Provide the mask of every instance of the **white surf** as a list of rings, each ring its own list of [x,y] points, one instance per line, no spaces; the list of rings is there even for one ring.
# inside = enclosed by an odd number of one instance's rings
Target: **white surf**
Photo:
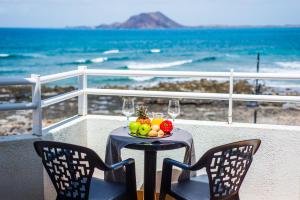
[[[167,68],[175,66],[178,66],[186,64],[191,63],[194,61],[192,60],[182,60],[180,61],[169,62],[159,63],[131,63],[127,65],[128,69],[150,69],[163,68]]]

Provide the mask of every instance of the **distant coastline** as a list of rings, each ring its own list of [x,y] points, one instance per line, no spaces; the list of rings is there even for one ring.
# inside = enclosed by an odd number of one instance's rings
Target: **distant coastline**
[[[195,29],[241,29],[254,28],[252,29],[259,28],[300,28],[300,24],[273,24],[254,25],[246,24],[242,25],[220,24],[196,25],[193,26],[185,25],[179,23],[158,11],[156,12],[142,13],[129,17],[126,21],[122,22],[116,22],[111,24],[89,25],[67,25],[63,27],[46,27],[48,26],[40,27],[0,27],[0,29],[66,29],[89,30],[127,30],[134,29],[132,30],[144,29],[152,30],[159,29],[157,30],[172,29],[177,30],[184,29],[182,30]]]
[[[212,29],[274,29],[272,28],[277,29],[275,28],[282,29],[287,28],[294,29],[298,29],[300,28],[300,24],[298,25],[292,25],[288,24],[286,25],[209,25],[191,26],[187,26],[183,28],[167,28],[169,29],[163,28],[143,29],[138,28],[134,29],[130,28],[97,28],[94,26],[75,26],[55,27],[4,27],[0,27],[0,29],[28,29],[39,30],[37,29],[44,30],[73,30],[191,30]]]
[[[68,26],[60,28],[43,28],[46,29],[61,29],[80,30],[188,30],[207,29],[274,29],[280,29],[289,28],[293,29],[293,28],[297,29],[300,28],[300,25],[202,25],[204,26],[199,26],[179,28],[167,28],[169,29],[164,28],[142,29],[138,28],[134,29],[130,28],[101,28],[80,26]]]
[[[118,22],[110,24],[104,24],[93,26],[88,26],[84,25],[78,26],[66,26],[65,29],[79,29],[84,30],[89,29],[87,30],[96,29],[113,29],[111,30],[120,29],[151,29],[149,30],[156,29],[201,29],[210,28],[223,29],[230,28],[234,29],[249,28],[300,28],[300,24],[292,25],[294,24],[276,25],[225,25],[217,24],[209,25],[189,26],[183,25],[173,20],[162,13],[158,11],[158,12],[143,13],[136,15],[132,16],[127,20],[123,22]]]

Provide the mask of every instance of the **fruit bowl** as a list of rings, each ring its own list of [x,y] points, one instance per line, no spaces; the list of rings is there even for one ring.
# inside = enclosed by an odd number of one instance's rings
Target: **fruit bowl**
[[[130,122],[129,127],[129,135],[134,136],[132,137],[146,138],[150,138],[148,139],[155,138],[161,138],[170,137],[172,134],[173,125],[172,124],[169,120],[163,120],[159,125],[157,124],[142,124],[139,122],[134,121]]]
[[[155,137],[145,136],[137,134],[133,134],[129,132],[128,134],[133,137],[147,139],[155,139],[166,138],[172,136],[173,133],[172,132],[167,134],[163,134],[165,135],[158,137],[160,136]]]
[[[171,121],[163,119],[163,114],[161,113],[153,113],[153,117],[152,120],[148,117],[147,108],[144,106],[139,106],[137,110],[137,116],[138,116],[136,120],[129,123],[129,135],[134,136],[132,137],[146,138],[150,138],[148,139],[155,138],[163,138],[171,136],[172,134],[173,125]]]

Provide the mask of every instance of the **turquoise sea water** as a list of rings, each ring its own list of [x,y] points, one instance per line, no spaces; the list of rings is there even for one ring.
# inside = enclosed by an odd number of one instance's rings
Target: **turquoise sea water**
[[[80,30],[58,29],[1,29],[0,31],[0,77],[15,76],[27,77],[32,73],[44,75],[76,69],[78,65],[86,65],[90,68],[101,69],[119,69],[123,70],[134,69],[142,70],[199,71],[229,71],[232,67],[235,71],[256,72],[256,54],[261,53],[261,72],[277,72],[300,73],[300,28],[258,28],[236,29],[210,29],[188,30]],[[150,84],[163,80],[154,77],[146,78],[134,77],[128,78],[105,77],[91,79],[91,84]],[[294,86],[300,86],[300,81],[284,82],[287,87]],[[281,86],[283,82],[269,82]],[[175,79],[164,79],[170,81]]]

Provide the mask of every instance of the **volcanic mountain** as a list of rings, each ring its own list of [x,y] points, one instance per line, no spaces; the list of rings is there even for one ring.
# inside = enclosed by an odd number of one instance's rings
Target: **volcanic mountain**
[[[173,29],[182,28],[186,27],[174,21],[163,14],[164,13],[158,12],[151,12],[149,13],[142,13],[131,17],[126,21],[122,23],[115,23],[108,25],[103,24],[103,25],[96,26],[96,28],[101,29]]]

